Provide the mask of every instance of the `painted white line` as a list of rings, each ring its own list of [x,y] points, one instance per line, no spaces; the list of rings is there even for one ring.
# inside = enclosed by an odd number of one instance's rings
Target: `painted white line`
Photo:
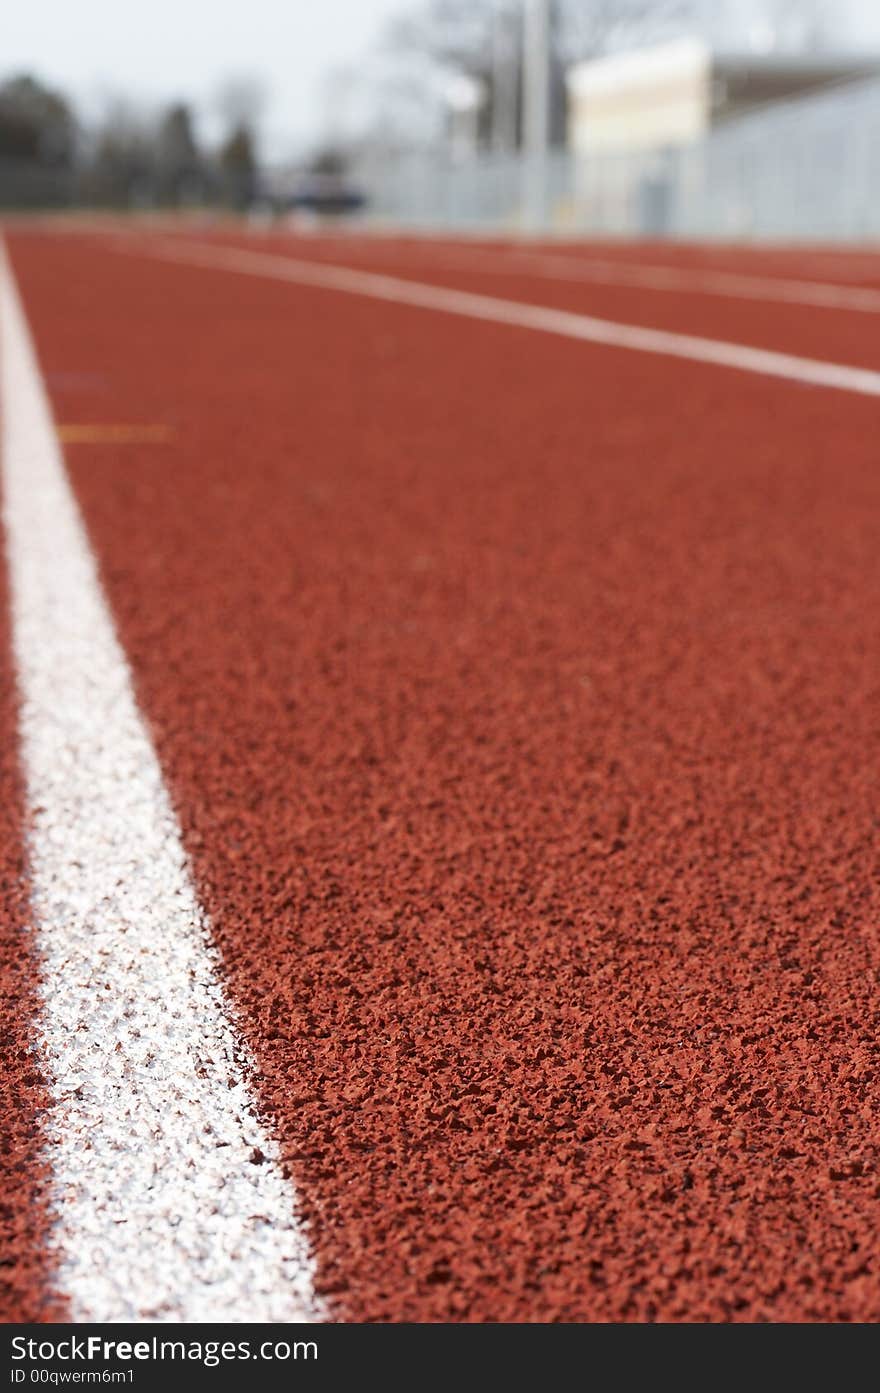
[[[0,390],[5,521],[12,592],[13,635],[20,690],[22,751],[30,814],[29,849],[33,905],[41,957],[44,1049],[54,1095],[50,1156],[53,1173],[57,1278],[77,1320],[289,1321],[320,1318],[309,1247],[274,1145],[255,1114],[248,1081],[252,1065],[238,1039],[224,998],[206,919],[196,899],[177,825],[101,587],[95,562],[69,485],[39,370],[8,260],[0,244]]]
[[[692,270],[641,263],[617,262],[552,254],[544,255],[515,251],[508,258],[526,274],[570,283],[584,282],[665,292],[708,295],[713,297],[743,299],[802,305],[806,307],[880,314],[880,291],[870,288],[856,288],[826,283],[712,270]],[[511,274],[504,262],[485,256],[478,269],[497,274]]]
[[[555,251],[535,251],[512,246],[491,253],[470,245],[459,247],[426,242],[413,243],[415,265],[452,269],[499,276],[521,275],[531,278],[555,280],[570,284],[585,283],[727,298],[798,304],[806,307],[880,314],[880,290],[784,277],[774,277],[715,269],[687,268],[566,254]],[[401,260],[401,251],[372,242],[368,244],[371,256],[379,252],[382,260]]]
[[[124,239],[107,243],[121,250],[183,264],[219,269],[372,297],[383,300],[552,334],[611,347],[677,358],[869,396],[880,396],[880,371],[822,361],[734,343],[611,321],[562,310],[448,288],[367,271],[179,239],[156,239],[149,242]]]

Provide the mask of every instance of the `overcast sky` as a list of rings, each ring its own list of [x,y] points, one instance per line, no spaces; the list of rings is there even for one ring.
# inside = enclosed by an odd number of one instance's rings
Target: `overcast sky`
[[[270,155],[278,158],[321,136],[333,106],[343,99],[344,83],[327,84],[326,73],[348,67],[362,67],[391,15],[411,7],[418,0],[136,0],[4,0],[0,38],[0,76],[27,69],[67,90],[86,111],[98,111],[112,93],[151,103],[179,97],[191,99],[202,112],[210,112],[212,96],[227,76],[258,75],[266,88],[265,136]],[[836,0],[842,44],[868,43],[880,49],[880,3],[876,0]],[[738,15],[761,0],[736,0]]]
[[[228,76],[259,76],[267,92],[265,124],[274,151],[315,138],[327,118],[326,72],[360,62],[379,37],[389,17],[407,5],[407,0],[136,0],[2,0],[3,16],[0,28],[0,75],[27,69],[62,87],[92,111],[119,92],[133,101],[156,102],[176,97],[187,98],[208,111],[217,90]]]

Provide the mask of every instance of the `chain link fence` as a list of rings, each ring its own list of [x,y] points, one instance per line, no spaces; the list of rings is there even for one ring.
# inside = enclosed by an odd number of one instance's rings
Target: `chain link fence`
[[[871,79],[769,107],[725,124],[694,146],[661,152],[580,158],[561,152],[551,153],[544,167],[543,231],[618,236],[863,240],[880,237],[880,81]],[[522,155],[483,155],[457,162],[448,157],[415,154],[394,158],[374,156],[362,162],[356,174],[368,197],[371,218],[411,226],[509,230],[524,226],[525,167]]]

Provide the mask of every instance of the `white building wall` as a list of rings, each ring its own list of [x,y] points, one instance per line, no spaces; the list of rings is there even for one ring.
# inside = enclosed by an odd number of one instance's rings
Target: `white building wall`
[[[620,152],[646,152],[690,144],[702,137],[709,129],[711,114],[712,59],[709,47],[700,39],[688,38],[637,52],[613,55],[575,65],[566,76],[569,96],[568,145],[573,152],[580,155]]]

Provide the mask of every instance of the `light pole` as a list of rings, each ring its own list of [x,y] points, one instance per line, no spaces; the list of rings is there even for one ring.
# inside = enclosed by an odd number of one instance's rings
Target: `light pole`
[[[524,151],[523,176],[523,207],[525,226],[531,230],[540,230],[546,223],[546,187],[548,138],[549,134],[550,0],[524,0],[523,45]]]
[[[485,88],[479,80],[465,74],[455,74],[446,84],[445,95],[451,118],[451,150],[453,158],[458,161],[473,159],[477,153],[479,133],[479,111],[485,96]]]
[[[517,144],[517,117],[520,26],[517,21],[516,12],[511,10],[510,0],[495,0],[493,19],[492,50],[492,100],[491,141],[494,154],[513,154]]]

